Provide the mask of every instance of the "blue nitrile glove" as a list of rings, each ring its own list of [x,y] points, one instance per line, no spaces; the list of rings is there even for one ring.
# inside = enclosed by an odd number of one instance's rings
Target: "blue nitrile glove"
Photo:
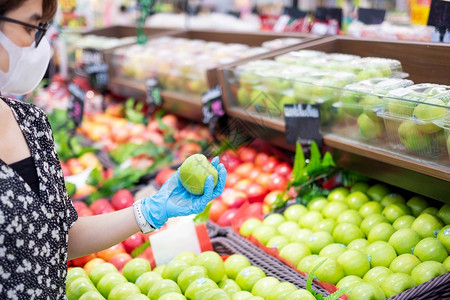
[[[142,199],[141,204],[141,210],[147,222],[155,228],[161,228],[167,221],[170,217],[185,216],[193,214],[197,214],[203,211],[208,203],[222,194],[225,184],[227,172],[223,164],[219,164],[219,158],[215,157],[211,163],[218,170],[218,182],[214,189],[214,181],[212,175],[208,176],[205,182],[204,194],[199,196],[189,193],[180,182],[179,175],[179,170],[173,174],[155,195]]]

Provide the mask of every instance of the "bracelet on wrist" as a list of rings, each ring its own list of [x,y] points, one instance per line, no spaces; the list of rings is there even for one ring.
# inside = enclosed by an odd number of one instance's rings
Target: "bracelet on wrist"
[[[133,208],[136,221],[142,233],[146,234],[151,232],[155,230],[155,229],[145,218],[142,213],[141,206],[141,200],[139,200],[134,203],[133,204]]]

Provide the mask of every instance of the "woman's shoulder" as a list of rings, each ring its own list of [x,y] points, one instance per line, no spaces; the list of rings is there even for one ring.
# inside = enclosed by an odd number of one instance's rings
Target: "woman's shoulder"
[[[18,100],[1,96],[0,96],[3,101],[15,111],[16,115],[17,113],[19,118],[27,118],[32,117],[32,119],[42,120],[43,121],[47,121],[47,116],[44,111],[35,105],[30,103],[28,103]]]

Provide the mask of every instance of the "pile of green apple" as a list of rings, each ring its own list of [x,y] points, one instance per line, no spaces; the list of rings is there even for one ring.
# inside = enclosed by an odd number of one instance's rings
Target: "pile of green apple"
[[[336,285],[340,289],[345,288],[349,299],[385,299],[445,273],[450,270],[450,204],[445,204],[440,208],[428,206],[428,201],[417,195],[407,201],[399,194],[391,192],[387,186],[380,184],[370,186],[365,183],[356,183],[351,190],[341,187],[333,189],[327,197],[314,198],[307,206],[295,204],[287,208],[283,214],[275,213],[268,215],[264,220],[250,219],[244,222],[240,229],[240,234],[246,237],[251,235],[266,247],[278,249],[280,257],[295,265],[300,272],[309,273],[317,264],[326,259],[325,263],[316,270],[315,276],[321,281]]]
[[[365,80],[345,86],[344,90],[341,95],[339,103],[336,104],[338,111],[342,109],[342,117],[348,126],[352,126],[355,119],[359,129],[359,137],[369,140],[380,138],[384,132],[384,124],[383,119],[377,116],[376,112],[384,107],[386,101],[382,96],[392,90],[409,86],[413,84],[411,80],[395,78],[374,78]]]
[[[445,144],[444,129],[438,123],[448,117],[450,110],[448,106],[450,102],[450,86],[439,85],[435,84],[417,84],[406,88],[397,89],[392,91],[387,94],[387,112],[383,114],[390,143],[395,147],[401,146],[410,152],[423,155],[433,155],[439,153],[441,144]]]
[[[68,271],[66,286],[66,292],[68,299],[93,300],[97,299],[120,300],[124,299],[135,300],[143,299],[158,300],[175,300],[180,299],[203,300],[241,300],[245,299],[250,300],[265,299],[269,300],[288,299],[314,300],[315,298],[311,293],[305,290],[296,288],[291,282],[281,282],[275,277],[267,276],[263,270],[256,266],[252,266],[245,256],[238,254],[231,255],[224,261],[218,253],[211,251],[206,251],[197,256],[194,252],[185,252],[178,255],[169,264],[159,266],[152,270],[148,260],[141,258],[136,258],[128,262],[120,273],[114,265],[105,262],[94,267],[88,275],[82,268],[73,268]]]

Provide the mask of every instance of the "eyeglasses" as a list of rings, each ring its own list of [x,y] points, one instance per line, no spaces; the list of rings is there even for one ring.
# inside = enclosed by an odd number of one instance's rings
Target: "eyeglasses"
[[[48,22],[40,23],[37,26],[32,24],[27,23],[14,19],[9,18],[2,15],[0,15],[0,20],[4,20],[3,21],[15,23],[20,25],[35,29],[37,30],[35,34],[35,47],[37,48],[41,41],[45,35],[50,25]]]

